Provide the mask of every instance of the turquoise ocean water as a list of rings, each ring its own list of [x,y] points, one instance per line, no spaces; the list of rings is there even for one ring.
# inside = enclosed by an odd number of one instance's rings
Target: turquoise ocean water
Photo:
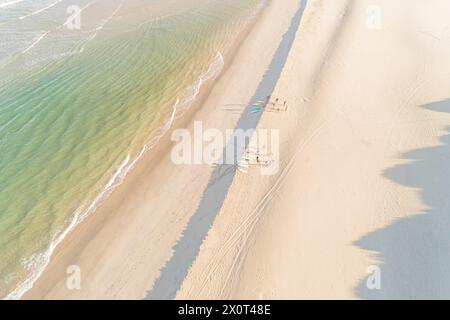
[[[172,120],[195,99],[204,81],[217,76],[224,64],[222,54],[261,7],[261,0],[0,0],[0,297],[18,298],[30,287],[46,266],[54,249],[67,233],[95,209],[123,180],[144,152],[151,152],[151,148],[170,125]]]

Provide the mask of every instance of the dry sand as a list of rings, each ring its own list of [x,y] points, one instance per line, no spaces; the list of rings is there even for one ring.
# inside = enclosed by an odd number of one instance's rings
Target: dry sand
[[[450,123],[450,79],[450,5],[447,0],[309,0],[286,65],[278,82],[274,95],[289,102],[288,112],[263,113],[259,128],[279,129],[281,138],[280,171],[274,176],[264,176],[257,170],[237,174],[218,214],[185,278],[181,280],[177,298],[199,299],[236,298],[317,298],[450,297],[450,282],[445,272],[450,268],[450,240],[446,229],[450,204],[444,191],[449,190],[450,173],[448,168],[449,139],[444,136]],[[196,210],[213,169],[209,165],[175,166],[170,159],[170,142],[165,139],[158,148],[146,156],[101,208],[69,235],[56,251],[48,267],[24,298],[104,298],[141,299],[147,295],[172,255],[174,247]],[[299,6],[299,0],[270,1],[234,56],[227,57],[225,73],[209,88],[205,88],[201,106],[179,120],[177,126],[193,129],[193,120],[201,120],[206,128],[233,129],[240,115],[223,109],[226,104],[248,104]],[[367,290],[365,284],[366,271],[371,264],[381,267],[381,290]],[[70,265],[79,265],[82,273],[81,290],[68,290],[66,268]],[[370,28],[367,9],[375,4],[382,11],[380,28]]]
[[[450,123],[450,115],[429,110],[434,109],[450,112],[450,75],[450,23],[450,4],[446,1],[333,1],[310,1],[303,23],[274,95],[296,106],[281,114],[265,113],[260,127],[281,128],[282,170],[276,177],[262,177],[258,172],[237,176],[221,211],[202,246],[201,252],[178,294],[178,298],[308,299],[319,298],[421,298],[450,297],[450,283],[446,274],[450,267],[448,226],[450,207],[444,190],[449,186],[448,164],[449,149],[442,146],[429,154],[426,148],[436,146]],[[380,267],[381,290],[368,290],[366,286],[367,271],[372,264]],[[371,5],[377,5],[381,10],[381,29],[369,29],[366,24]],[[415,168],[409,158],[424,162]],[[441,104],[426,105],[444,100]]]

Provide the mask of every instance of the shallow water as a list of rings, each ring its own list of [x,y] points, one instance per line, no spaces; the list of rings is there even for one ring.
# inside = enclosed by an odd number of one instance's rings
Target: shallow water
[[[71,0],[0,0],[0,269],[0,296],[18,297],[33,283],[47,263],[54,248],[72,228],[95,209],[122,180],[142,154],[150,149],[169,126],[176,113],[187,107],[196,96],[203,82],[219,73],[223,65],[222,53],[254,14],[262,1],[258,0]],[[73,5],[80,9],[80,28],[69,29],[67,22],[70,15],[68,8]]]

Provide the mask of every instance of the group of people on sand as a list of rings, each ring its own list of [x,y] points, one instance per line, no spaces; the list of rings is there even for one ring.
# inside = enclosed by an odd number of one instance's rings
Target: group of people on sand
[[[267,100],[266,103],[267,105],[271,104],[272,106],[272,110],[279,111],[287,111],[287,102],[286,99],[282,105],[283,108],[280,107],[281,103],[279,98],[276,98],[274,101],[270,102],[271,96],[267,96]]]

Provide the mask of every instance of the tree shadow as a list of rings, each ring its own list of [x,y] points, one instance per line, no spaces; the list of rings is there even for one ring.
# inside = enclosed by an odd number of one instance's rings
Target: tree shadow
[[[379,264],[381,279],[381,289],[369,290],[366,284],[367,278],[362,280],[355,290],[359,298],[367,299],[437,299],[450,298],[450,134],[440,137],[441,145],[437,146],[409,151],[403,154],[402,159],[410,160],[411,162],[393,167],[384,172],[384,176],[390,180],[401,185],[418,189],[423,203],[428,209],[409,217],[397,220],[387,227],[368,234],[358,240],[355,244],[362,249],[375,252]],[[422,106],[433,111],[450,113],[450,99]]]

